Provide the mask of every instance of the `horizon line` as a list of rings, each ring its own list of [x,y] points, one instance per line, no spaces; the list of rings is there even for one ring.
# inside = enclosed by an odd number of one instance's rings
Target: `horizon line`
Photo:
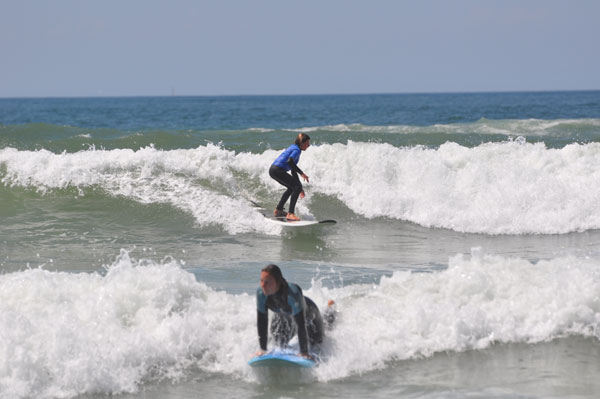
[[[11,99],[81,99],[124,98],[182,98],[205,97],[270,97],[335,96],[359,96],[382,95],[431,95],[454,94],[504,94],[533,93],[588,92],[600,91],[600,89],[549,89],[547,90],[500,90],[496,91],[492,90],[472,91],[431,91],[399,92],[367,92],[345,93],[308,93],[286,94],[183,94],[179,95],[175,94],[155,94],[137,95],[133,94],[115,95],[66,95],[62,96],[58,95],[38,96],[0,96],[0,99],[6,100]]]

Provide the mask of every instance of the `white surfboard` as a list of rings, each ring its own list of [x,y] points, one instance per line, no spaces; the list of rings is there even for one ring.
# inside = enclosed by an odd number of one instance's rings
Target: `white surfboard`
[[[280,217],[276,218],[265,215],[265,217],[269,222],[280,225],[286,227],[302,227],[324,225],[330,225],[335,224],[338,222],[330,219],[326,220],[309,220],[289,221],[284,217]]]
[[[290,221],[285,218],[285,216],[279,217],[275,217],[267,213],[266,209],[256,202],[250,201],[254,209],[260,211],[267,220],[272,223],[283,226],[288,227],[302,227],[313,226],[330,225],[335,224],[338,222],[332,219],[322,220],[310,220]]]

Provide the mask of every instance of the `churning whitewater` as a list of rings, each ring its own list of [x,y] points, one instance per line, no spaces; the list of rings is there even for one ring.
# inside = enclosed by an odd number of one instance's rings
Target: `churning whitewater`
[[[302,158],[303,168],[312,171],[307,200],[299,209],[310,217],[311,199],[316,193],[338,200],[355,214],[369,219],[380,217],[412,222],[425,227],[450,229],[459,232],[494,234],[559,234],[600,228],[600,189],[595,188],[600,180],[600,143],[570,144],[561,148],[548,148],[542,143],[528,143],[521,137],[504,142],[487,143],[471,148],[448,142],[435,149],[422,146],[398,147],[385,143],[355,142],[315,145]],[[232,234],[254,231],[267,234],[279,234],[278,227],[269,225],[252,206],[251,201],[263,202],[265,193],[274,198],[280,188],[267,174],[268,167],[277,154],[277,150],[267,150],[261,153],[236,152],[210,144],[192,149],[162,150],[151,147],[139,149],[92,150],[57,154],[46,150],[22,151],[12,148],[0,149],[1,181],[5,186],[25,188],[43,194],[55,190],[77,189],[82,197],[91,190],[100,190],[108,196],[123,197],[145,204],[165,204],[190,214],[199,226],[217,225]]]
[[[107,393],[136,392],[144,382],[182,379],[193,369],[223,373],[250,381],[257,378],[245,364],[256,345],[255,298],[247,294],[231,294],[211,288],[185,270],[172,258],[159,262],[132,259],[125,250],[103,273],[75,274],[37,269],[0,275],[0,352],[4,360],[0,365],[0,387],[3,397],[69,397],[84,393]],[[600,338],[600,263],[596,260],[568,257],[532,263],[523,259],[489,255],[475,249],[471,255],[451,257],[446,270],[438,273],[396,272],[373,285],[356,284],[326,288],[318,278],[304,292],[323,308],[329,298],[336,298],[339,317],[335,328],[328,334],[323,353],[324,360],[311,378],[324,381],[343,378],[386,367],[390,362],[431,356],[438,352],[483,349],[497,343],[536,343],[570,335]]]

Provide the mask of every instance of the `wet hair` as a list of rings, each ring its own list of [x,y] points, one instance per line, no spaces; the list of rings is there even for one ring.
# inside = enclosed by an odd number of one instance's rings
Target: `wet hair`
[[[282,273],[280,269],[277,265],[273,264],[269,264],[260,271],[262,272],[266,272],[271,276],[274,278],[277,283],[277,284],[281,284],[286,281],[285,280],[282,275]]]
[[[299,133],[295,141],[296,146],[297,145],[299,145],[302,143],[304,143],[310,139],[309,135],[305,133]]]

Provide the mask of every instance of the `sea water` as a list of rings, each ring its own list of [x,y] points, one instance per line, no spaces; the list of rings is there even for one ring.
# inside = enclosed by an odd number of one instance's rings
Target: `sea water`
[[[596,398],[600,393],[600,183],[600,91],[579,92],[312,96],[0,99],[0,398],[164,398],[257,397]],[[338,317],[323,346],[321,364],[313,370],[254,370],[246,364],[257,348],[255,297],[261,267],[274,262],[321,307],[334,298]],[[267,175],[270,162],[302,132],[311,135],[311,147],[302,154],[299,166],[311,177],[297,208],[301,218],[336,219],[339,224],[293,231],[267,222],[253,203],[261,204],[270,212],[284,189]]]

